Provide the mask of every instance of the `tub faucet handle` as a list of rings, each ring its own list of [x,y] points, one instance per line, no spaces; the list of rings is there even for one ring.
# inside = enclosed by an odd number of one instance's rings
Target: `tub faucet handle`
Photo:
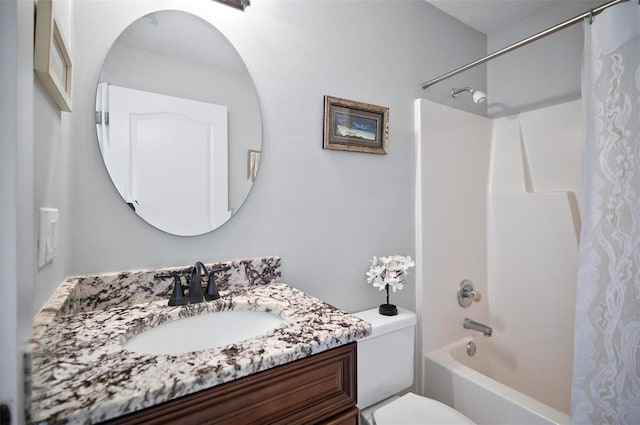
[[[470,298],[472,301],[477,302],[478,302],[482,299],[481,294],[475,291],[466,291],[463,293],[463,297]]]
[[[465,308],[470,306],[474,302],[479,302],[482,298],[480,293],[475,290],[474,285],[471,281],[464,279],[460,284],[458,288],[457,295],[458,302],[461,307]]]

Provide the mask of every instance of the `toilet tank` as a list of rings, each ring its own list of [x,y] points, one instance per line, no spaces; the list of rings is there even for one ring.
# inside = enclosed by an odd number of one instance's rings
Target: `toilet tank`
[[[357,352],[358,406],[361,410],[373,404],[383,400],[411,386],[414,378],[414,353],[416,316],[414,312],[399,308],[397,316],[383,316],[378,313],[378,308],[355,313],[354,315],[372,324],[372,334],[367,337],[357,341]]]

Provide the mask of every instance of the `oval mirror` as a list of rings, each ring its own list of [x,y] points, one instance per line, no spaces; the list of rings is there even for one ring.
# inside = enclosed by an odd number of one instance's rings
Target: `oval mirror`
[[[159,229],[175,235],[189,236],[207,233],[224,224],[243,204],[255,180],[260,159],[262,140],[261,114],[256,89],[244,63],[235,49],[221,33],[205,20],[185,12],[169,10],[151,13],[133,22],[117,39],[107,54],[100,73],[96,99],[96,124],[98,140],[103,160],[113,183],[124,200],[142,219]]]

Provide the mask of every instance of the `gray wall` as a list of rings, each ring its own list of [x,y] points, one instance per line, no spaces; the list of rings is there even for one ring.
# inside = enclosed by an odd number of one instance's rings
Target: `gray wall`
[[[583,24],[577,24],[568,28],[493,60],[487,64],[488,83],[488,100],[487,111],[489,117],[501,117],[573,100],[580,98],[581,61],[583,46]],[[491,53],[573,17],[602,3],[602,1],[563,1],[547,7],[509,27],[491,34],[487,38],[487,52]]]
[[[66,275],[189,263],[197,259],[209,261],[257,255],[283,255],[286,281],[351,311],[375,304],[379,296],[361,285],[369,256],[402,253],[413,254],[415,156],[413,142],[413,98],[422,97],[482,115],[485,111],[471,102],[456,101],[449,96],[450,87],[469,85],[489,90],[489,116],[500,116],[578,98],[582,39],[580,25],[489,63],[488,70],[481,66],[422,92],[420,83],[592,7],[596,2],[562,2],[487,38],[422,1],[281,1],[255,2],[244,14],[214,2],[147,1],[133,2],[77,0],[74,4],[73,56],[74,60],[74,113],[59,113],[37,81],[34,96],[34,189],[36,206],[60,207],[62,232],[58,257],[36,273],[34,308],[38,308]],[[126,26],[148,12],[167,8],[181,9],[197,13],[221,30],[238,49],[254,78],[261,99],[264,125],[264,152],[262,165],[256,185],[246,204],[228,224],[210,234],[191,239],[161,234],[135,216],[122,204],[102,164],[95,137],[92,114],[98,71],[111,43]],[[322,97],[327,94],[391,107],[389,155],[381,156],[322,150]],[[397,297],[407,307],[412,303],[414,291],[406,290]]]
[[[414,196],[415,164],[413,100],[426,94],[419,88],[420,82],[484,54],[486,47],[485,37],[420,0],[414,1],[257,1],[243,13],[214,2],[149,2],[79,1],[74,4],[76,86],[70,158],[70,216],[69,241],[71,273],[90,273],[136,268],[188,264],[198,260],[209,261],[263,255],[283,256],[283,281],[349,311],[373,307],[382,301],[382,295],[365,284],[364,275],[372,255],[414,254]],[[168,7],[194,12],[212,23],[236,46],[254,79],[262,104],[264,141],[262,162],[257,181],[246,203],[228,223],[210,234],[188,238],[172,236],[155,230],[130,211],[113,187],[101,160],[93,122],[94,91],[101,63],[112,42],[127,25],[148,12]],[[388,156],[322,150],[323,95],[331,95],[390,107],[390,128]],[[485,87],[486,71],[482,67],[460,78],[461,83]],[[414,309],[414,281],[391,300]],[[429,98],[452,104],[446,87],[426,93]]]
[[[42,268],[38,268],[37,257],[29,259],[34,263],[35,284],[30,287],[33,292],[33,305],[28,307],[28,311],[37,311],[59,284],[70,274],[68,257],[69,247],[70,213],[68,209],[70,164],[71,146],[71,129],[73,121],[73,113],[61,112],[43,85],[33,72],[29,72],[30,84],[33,94],[32,116],[33,120],[33,151],[31,164],[33,168],[33,195],[34,207],[28,212],[32,217],[34,227],[29,242],[34,244],[37,256],[37,241],[39,230],[39,208],[47,207],[59,209],[59,246],[56,257]],[[56,3],[54,11],[61,31],[68,45],[68,49],[73,52],[73,31],[72,4],[69,0]],[[21,228],[22,237],[27,237],[26,232]],[[25,210],[20,214],[28,214]]]
[[[51,263],[37,269],[36,275],[36,284],[34,292],[34,310],[36,310],[46,301],[50,294],[69,273],[68,252],[68,235],[70,212],[68,208],[70,162],[72,113],[61,112],[40,81],[34,75],[34,97],[33,101],[34,131],[34,182],[35,208],[49,207],[59,209],[59,219],[60,233],[59,248],[56,256]],[[34,210],[34,232],[37,239],[39,231],[39,212]],[[37,268],[37,257],[34,265]]]
[[[34,260],[35,255],[33,226],[34,188],[33,147],[33,21],[33,6],[25,2],[4,0],[0,4],[0,253],[0,400],[7,404],[19,423],[24,399],[23,370],[22,352],[31,332],[33,293],[35,274]]]

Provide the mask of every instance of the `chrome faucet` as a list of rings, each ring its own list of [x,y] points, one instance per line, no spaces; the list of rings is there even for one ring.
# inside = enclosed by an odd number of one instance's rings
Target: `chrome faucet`
[[[492,336],[492,328],[488,326],[475,321],[470,319],[471,318],[465,318],[463,322],[463,327],[466,329],[474,330],[483,333],[483,335],[488,337]]]
[[[199,303],[204,301],[204,298],[202,284],[202,277],[207,276],[207,272],[206,268],[201,261],[196,262],[191,271],[189,282],[189,303]]]

